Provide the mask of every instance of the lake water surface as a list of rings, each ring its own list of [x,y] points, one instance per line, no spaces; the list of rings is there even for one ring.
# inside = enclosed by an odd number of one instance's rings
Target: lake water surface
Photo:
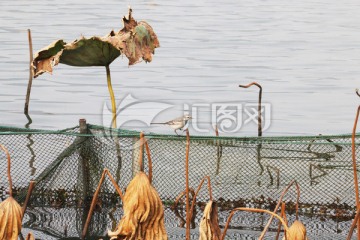
[[[157,33],[161,46],[157,50],[152,62],[148,64],[142,63],[129,67],[126,57],[120,57],[111,64],[114,91],[118,102],[127,99],[136,104],[132,107],[126,106],[119,116],[120,121],[149,119],[145,123],[140,121],[126,122],[122,127],[168,133],[173,131],[163,126],[146,126],[149,121],[165,121],[182,115],[184,107],[189,106],[203,130],[212,127],[211,112],[214,105],[236,105],[242,107],[242,119],[238,119],[239,130],[234,133],[223,133],[223,135],[257,135],[257,130],[255,122],[245,123],[252,113],[245,111],[249,104],[256,104],[258,88],[241,89],[237,86],[255,81],[263,86],[263,101],[267,107],[268,117],[264,135],[303,135],[351,133],[356,107],[360,100],[354,93],[355,88],[360,87],[360,29],[359,18],[360,2],[355,0],[337,1],[265,1],[261,0],[189,1],[172,1],[156,0],[123,2],[114,0],[104,1],[92,0],[82,3],[67,0],[57,1],[34,0],[30,1],[0,1],[0,124],[23,127],[28,121],[23,112],[28,76],[29,54],[26,29],[31,28],[35,53],[58,38],[70,42],[82,36],[105,35],[113,29],[117,31],[122,28],[121,17],[127,13],[128,4],[132,6],[135,19],[148,21]],[[31,128],[60,129],[77,125],[79,118],[86,118],[89,123],[109,126],[106,115],[110,111],[103,105],[110,102],[106,82],[105,69],[101,67],[81,68],[60,65],[55,67],[53,75],[44,74],[34,80],[31,97],[30,114],[33,121]],[[213,134],[213,132],[198,131],[197,134]]]

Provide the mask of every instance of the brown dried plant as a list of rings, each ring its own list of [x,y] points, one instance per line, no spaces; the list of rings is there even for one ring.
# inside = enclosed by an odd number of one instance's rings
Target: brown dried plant
[[[276,213],[278,210],[286,193],[289,191],[291,186],[295,185],[296,187],[297,196],[296,201],[296,220],[298,220],[298,210],[300,195],[300,187],[296,180],[292,180],[283,191],[273,212]],[[272,221],[274,216],[271,216],[268,222],[264,228],[259,238],[259,240],[261,240],[264,238],[265,234],[269,227]],[[284,217],[286,217],[285,215]]]
[[[129,184],[126,192],[124,196],[123,208],[124,210],[124,215],[120,221],[115,231],[108,231],[108,236],[112,239],[117,239],[136,240],[140,239],[147,240],[164,240],[168,239],[164,224],[164,212],[161,200],[156,190],[150,183],[148,176],[142,172],[138,172]]]
[[[306,229],[304,225],[301,222],[297,220],[295,220],[293,224],[290,227],[286,233],[286,236],[283,237],[283,240],[308,240],[307,236],[306,235]]]
[[[209,201],[205,207],[202,219],[201,220],[199,228],[199,236],[200,234],[199,240],[220,240],[221,234],[221,232],[218,221],[218,212],[216,203],[212,201]]]
[[[304,225],[298,220],[298,204],[300,196],[300,187],[298,183],[293,179],[284,190],[281,195],[277,204],[273,212],[268,211],[263,209],[245,208],[236,208],[232,210],[229,216],[227,221],[223,232],[221,236],[221,240],[225,239],[227,229],[232,218],[236,211],[243,211],[263,213],[267,213],[271,215],[271,217],[268,222],[258,240],[263,239],[263,238],[273,218],[275,217],[279,220],[281,225],[283,225],[285,231],[285,235],[283,240],[306,240],[308,239],[306,235],[306,229]],[[296,186],[297,197],[296,204],[296,219],[289,229],[286,219],[285,209],[285,205],[282,201],[284,196],[289,190],[292,185]],[[282,203],[282,207],[281,216],[275,214]],[[278,231],[281,229],[279,227]],[[278,239],[278,236],[275,238]]]
[[[0,240],[17,240],[22,226],[22,219],[23,215],[21,206],[15,200],[12,195],[12,182],[10,172],[11,161],[9,152],[4,146],[0,144],[0,148],[6,153],[8,166],[7,172],[9,184],[9,196],[7,199],[0,203]]]

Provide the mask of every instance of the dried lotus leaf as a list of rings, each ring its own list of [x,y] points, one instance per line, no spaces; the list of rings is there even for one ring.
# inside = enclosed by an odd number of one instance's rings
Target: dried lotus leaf
[[[124,210],[124,215],[120,221],[115,231],[107,231],[111,239],[117,239],[136,240],[140,239],[149,240],[166,240],[168,239],[164,224],[164,212],[161,200],[157,192],[150,182],[146,174],[140,171],[132,180],[129,184],[125,193],[123,206]]]
[[[297,219],[290,227],[287,233],[286,234],[286,240],[308,240],[307,236],[306,235],[306,230],[305,226],[299,221]],[[285,240],[285,237],[282,239]]]
[[[10,197],[0,203],[0,239],[3,240],[17,240],[22,226],[22,209],[21,207],[16,201],[13,197]]]
[[[220,238],[221,232],[219,227],[218,218],[217,206],[215,202],[211,201],[209,201],[205,207],[204,211],[203,216],[200,223],[199,230],[200,235],[199,240],[219,240]]]
[[[118,57],[123,53],[129,60],[129,65],[135,64],[143,60],[150,63],[155,48],[159,47],[159,42],[157,37],[151,26],[144,21],[136,22],[132,16],[132,11],[130,8],[128,16],[123,18],[124,27],[120,31],[116,33],[112,31],[104,37],[99,37],[95,36],[88,38],[82,37],[68,44],[62,40],[58,40],[52,43],[35,54],[32,64],[33,75],[35,78],[45,72],[52,73],[53,67],[60,63],[72,66],[77,66],[81,67],[90,66],[108,66]]]

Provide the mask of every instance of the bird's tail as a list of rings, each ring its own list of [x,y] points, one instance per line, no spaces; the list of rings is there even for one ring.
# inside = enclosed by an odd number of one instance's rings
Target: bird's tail
[[[150,123],[151,125],[155,124],[159,124],[163,125],[164,124],[168,124],[166,123]]]

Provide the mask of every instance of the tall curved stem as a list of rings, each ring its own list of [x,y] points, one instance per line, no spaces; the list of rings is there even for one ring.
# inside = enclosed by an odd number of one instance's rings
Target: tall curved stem
[[[246,88],[251,87],[249,86],[256,85],[259,89],[258,106],[258,136],[261,137],[262,135],[262,124],[261,109],[262,93],[262,89],[261,85],[255,82],[253,82],[247,85],[239,85],[239,87]]]
[[[5,152],[7,156],[7,160],[8,166],[7,172],[9,184],[9,194],[11,198],[12,196],[12,181],[10,172],[11,164],[11,160],[10,155],[8,151],[4,146],[0,144],[0,149],[1,149]]]
[[[283,191],[273,212],[276,213],[282,202],[283,198],[285,195],[289,190],[291,186],[295,184],[297,192],[296,205],[296,220],[298,220],[298,209],[300,194],[300,187],[296,180],[292,180],[288,185]],[[271,223],[274,217],[273,214],[268,221],[268,222],[264,228],[259,238],[259,240],[261,240],[264,238],[265,234]]]
[[[360,110],[360,106],[358,106],[357,112],[356,116],[352,133],[352,152],[353,170],[354,177],[355,195],[357,211],[359,211],[360,209],[359,194],[359,190],[357,173],[356,154],[355,144],[355,140],[356,130],[359,114]],[[357,229],[358,239],[360,239],[360,219],[357,224]]]
[[[234,208],[230,213],[223,231],[221,238],[221,240],[224,240],[226,235],[227,230],[229,226],[229,224],[232,218],[236,211],[245,211],[250,212],[265,213],[269,214],[275,217],[281,222],[283,226],[285,231],[288,232],[289,230],[288,225],[287,227],[286,223],[283,218],[273,212],[271,212],[267,210],[262,209],[246,208]]]
[[[117,128],[116,117],[116,103],[114,94],[111,82],[111,78],[109,65],[106,65],[107,83],[110,96],[111,100],[112,110],[112,128]]]
[[[190,130],[186,129],[186,154],[185,169],[186,187],[185,192],[186,190],[186,240],[190,240],[190,220],[191,222],[190,215],[190,211],[189,192],[189,158],[190,142],[190,138],[189,131]]]

